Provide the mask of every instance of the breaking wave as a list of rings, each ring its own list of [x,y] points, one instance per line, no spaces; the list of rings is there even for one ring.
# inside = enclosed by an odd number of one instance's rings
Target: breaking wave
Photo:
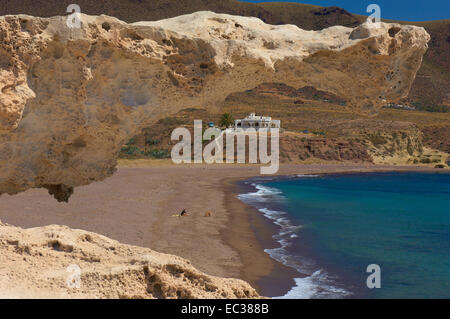
[[[256,191],[238,195],[238,198],[245,203],[256,207],[266,218],[270,220],[279,227],[279,231],[273,235],[273,239],[279,243],[280,247],[264,250],[270,257],[289,267],[296,269],[299,273],[299,277],[294,279],[296,284],[283,296],[275,297],[275,298],[298,299],[323,298],[343,298],[351,293],[341,288],[336,287],[334,277],[322,269],[312,260],[295,252],[292,246],[298,238],[303,225],[297,225],[290,220],[289,214],[283,211],[272,209],[267,207],[276,206],[286,200],[281,191],[275,188],[255,183],[249,183]],[[317,177],[319,175],[302,175],[301,177]],[[304,276],[300,278],[300,274]]]

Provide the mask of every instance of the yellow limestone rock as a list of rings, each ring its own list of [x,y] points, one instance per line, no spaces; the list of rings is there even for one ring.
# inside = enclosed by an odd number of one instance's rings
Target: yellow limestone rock
[[[308,85],[345,97],[349,107],[358,112],[372,113],[383,105],[406,96],[421,62],[430,37],[422,27],[381,23],[379,27],[366,23],[354,29],[337,25],[320,31],[305,31],[293,25],[269,25],[256,18],[216,14],[212,12],[197,12],[192,14],[159,21],[128,24],[112,17],[81,15],[81,28],[69,28],[65,17],[41,18],[23,15],[0,17],[0,193],[14,194],[35,187],[46,187],[59,201],[67,201],[74,187],[101,180],[113,174],[120,147],[144,125],[149,125],[160,118],[187,107],[212,107],[231,93],[250,89],[264,82],[282,82],[295,87]]]
[[[159,253],[149,249],[123,244],[98,234],[56,225],[27,229],[23,229],[4,224],[0,223],[0,298],[259,298],[257,292],[247,283],[238,279],[216,277],[205,274],[194,268],[188,260],[172,255]]]

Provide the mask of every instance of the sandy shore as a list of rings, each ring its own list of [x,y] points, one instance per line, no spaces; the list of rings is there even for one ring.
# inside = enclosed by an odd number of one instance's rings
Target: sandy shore
[[[120,167],[114,176],[104,181],[76,189],[69,203],[58,203],[42,189],[34,189],[14,196],[4,195],[0,197],[0,220],[6,223],[24,228],[57,224],[99,233],[124,243],[145,247],[164,253],[174,254],[190,260],[195,268],[211,275],[244,279],[258,289],[258,283],[261,278],[265,278],[265,286],[273,284],[274,290],[280,294],[288,290],[293,282],[287,281],[285,274],[293,271],[272,259],[262,250],[272,243],[272,231],[270,223],[255,210],[245,205],[236,198],[236,188],[235,181],[259,175],[259,167],[247,165],[187,165],[177,166],[162,162],[156,162],[152,164],[136,162]],[[277,175],[286,175],[316,173],[398,170],[433,170],[427,168],[403,166],[345,165],[283,165]],[[184,208],[191,214],[187,217],[173,217]],[[211,217],[204,217],[207,210],[212,213]],[[258,240],[254,233],[258,232]]]

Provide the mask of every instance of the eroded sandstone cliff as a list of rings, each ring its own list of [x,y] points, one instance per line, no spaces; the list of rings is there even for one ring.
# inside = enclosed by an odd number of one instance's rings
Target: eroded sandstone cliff
[[[97,234],[56,225],[27,229],[23,229],[5,224],[0,222],[0,298],[259,298],[257,292],[246,282],[236,279],[228,279],[207,275],[194,268],[189,261],[176,256],[159,253],[146,248],[121,244],[116,241]]]
[[[119,148],[144,125],[148,125],[162,117],[187,107],[212,107],[233,92],[247,90],[265,82],[281,82],[296,87],[311,86],[346,98],[348,106],[358,112],[373,112],[387,102],[395,101],[407,95],[429,41],[429,36],[423,28],[383,23],[378,27],[366,23],[354,29],[337,26],[318,31],[304,31],[293,25],[274,26],[265,24],[260,19],[203,12],[196,13],[160,21],[129,24],[108,16],[81,16],[81,28],[67,28],[66,17],[38,18],[24,15],[0,17],[0,193],[14,194],[35,187],[46,187],[59,201],[67,201],[74,187],[101,180],[114,173]]]

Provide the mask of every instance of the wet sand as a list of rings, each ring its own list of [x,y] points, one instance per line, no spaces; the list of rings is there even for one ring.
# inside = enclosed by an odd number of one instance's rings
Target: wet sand
[[[77,188],[69,203],[58,203],[43,189],[33,189],[14,196],[4,195],[0,196],[0,220],[6,223],[25,228],[57,224],[99,233],[124,243],[151,248],[156,251],[178,255],[188,259],[200,270],[212,275],[244,279],[260,291],[259,282],[271,288],[271,295],[282,295],[293,285],[292,276],[293,270],[271,259],[263,250],[277,244],[272,240],[273,226],[255,209],[247,206],[236,198],[237,192],[235,181],[261,175],[258,166],[250,165],[176,165],[158,162],[153,164],[136,162],[120,167],[115,175],[101,182]],[[403,166],[293,164],[281,166],[277,175],[312,174],[321,173],[396,170],[433,170],[419,167]],[[173,217],[185,208],[190,215],[186,217]],[[207,211],[212,212],[211,217],[204,217]]]

